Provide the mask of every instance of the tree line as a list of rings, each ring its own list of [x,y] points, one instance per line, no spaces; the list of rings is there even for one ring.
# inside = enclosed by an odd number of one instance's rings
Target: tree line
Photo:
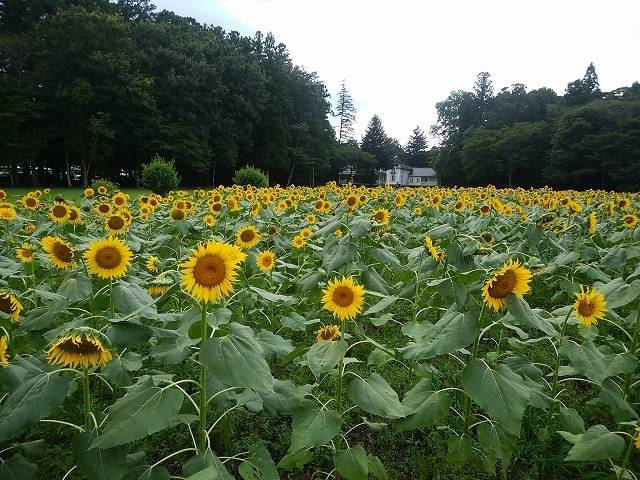
[[[370,120],[361,140],[353,137],[356,109],[344,82],[333,103],[326,87],[316,74],[295,65],[285,46],[270,33],[245,36],[164,10],[159,12],[148,0],[5,0],[0,5],[0,182],[21,185],[87,184],[92,178],[106,177],[127,185],[136,185],[142,165],[157,155],[174,160],[185,185],[204,186],[230,182],[236,168],[249,164],[266,171],[272,184],[310,184],[336,179],[339,172],[351,172],[360,183],[375,182],[375,171],[403,163],[413,166],[434,166],[444,184],[517,186],[636,189],[640,188],[640,84],[601,93],[594,66],[590,65],[585,76],[569,84],[563,97],[546,88],[529,91],[520,83],[494,93],[489,73],[480,73],[472,91],[456,90],[436,106],[438,122],[430,129],[438,144],[429,148],[426,134],[416,126],[405,145],[387,135],[378,114]]]
[[[455,90],[443,101],[436,104],[438,119],[431,132],[440,139],[440,145],[429,151],[429,157],[445,184],[515,186],[534,187],[549,185],[558,188],[588,189],[592,188],[640,191],[640,83],[606,92],[601,92],[595,66],[590,63],[583,77],[569,83],[562,97],[547,87],[528,91],[524,84],[515,84],[494,93],[489,73],[483,72],[478,75],[472,91]]]

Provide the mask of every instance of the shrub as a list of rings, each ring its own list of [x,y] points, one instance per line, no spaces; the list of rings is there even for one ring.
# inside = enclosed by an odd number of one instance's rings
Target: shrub
[[[147,164],[143,165],[142,176],[142,182],[144,187],[151,190],[154,193],[164,196],[170,191],[178,187],[180,182],[180,178],[176,171],[173,160],[167,161],[157,155]]]
[[[263,171],[252,166],[245,166],[235,172],[232,181],[233,179],[234,184],[241,185],[252,185],[256,187],[268,187],[268,181],[266,176]]]
[[[102,186],[106,188],[108,192],[112,193],[119,190],[120,187],[118,183],[102,178],[97,178],[91,181],[90,187],[96,192],[98,191],[98,188]]]

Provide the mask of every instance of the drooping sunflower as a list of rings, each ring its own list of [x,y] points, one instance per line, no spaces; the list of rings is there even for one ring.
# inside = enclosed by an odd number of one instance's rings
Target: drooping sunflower
[[[119,235],[125,232],[127,228],[127,223],[125,219],[120,215],[116,214],[108,217],[105,223],[105,229],[107,233],[114,235]]]
[[[483,232],[482,232],[480,236],[481,236],[482,240],[488,244],[490,246],[494,244],[495,240],[495,239],[491,233],[487,231]]]
[[[80,366],[85,368],[105,365],[112,360],[112,354],[104,344],[97,334],[88,330],[81,330],[83,331],[71,332],[57,338],[47,352],[48,362],[53,365],[57,364],[73,368]]]
[[[340,327],[337,325],[328,325],[323,327],[316,331],[316,338],[317,342],[326,341],[333,341],[339,338],[341,335]]]
[[[182,278],[181,282],[184,288],[199,302],[212,303],[229,294],[233,291],[233,285],[237,280],[237,270],[241,262],[246,258],[246,254],[237,246],[219,242],[211,242],[198,246],[186,262],[182,263]]]
[[[8,315],[9,315],[11,321],[15,323],[19,321],[19,316],[23,309],[22,305],[17,298],[9,292],[5,290],[0,290],[0,310]]]
[[[77,207],[73,205],[69,207],[70,212],[69,213],[69,218],[68,222],[73,225],[77,225],[82,223],[82,220],[80,211]]]
[[[58,223],[62,223],[66,222],[69,218],[70,214],[70,210],[68,206],[63,202],[56,201],[52,207],[50,212],[49,217],[53,222]]]
[[[274,268],[275,264],[275,254],[270,250],[265,250],[257,255],[256,260],[257,267],[264,272],[270,271]]]
[[[585,289],[581,284],[580,292],[576,294],[576,299],[573,306],[575,315],[581,324],[587,327],[597,324],[598,320],[604,318],[607,311],[606,305],[606,301],[603,294],[594,289],[587,288]]]
[[[23,263],[28,263],[33,262],[35,249],[35,245],[27,242],[23,242],[20,247],[16,248],[16,257]]]
[[[46,236],[41,241],[41,245],[51,262],[57,267],[61,269],[67,269],[75,266],[74,250],[72,246],[67,243],[59,237],[55,236]]]
[[[145,265],[148,271],[153,273],[157,273],[159,270],[158,262],[158,258],[154,256],[150,256],[146,261]]]
[[[638,217],[634,215],[625,215],[622,220],[625,227],[630,229],[635,228],[635,227],[638,223]]]
[[[379,224],[387,224],[389,220],[390,216],[390,214],[388,210],[384,208],[381,208],[376,210],[372,212],[372,219],[376,221]]]
[[[426,249],[430,255],[434,260],[439,261],[444,258],[444,252],[435,244],[430,236],[425,236],[424,243]]]
[[[597,217],[595,212],[591,212],[587,218],[587,228],[589,235],[593,235],[598,232],[597,231]]]
[[[3,368],[7,368],[9,366],[8,355],[8,337],[4,335],[0,337],[0,364]]]
[[[333,315],[341,320],[354,319],[362,310],[364,299],[364,287],[356,283],[353,277],[344,277],[341,279],[334,279],[329,282],[326,289],[322,290],[324,295],[322,299],[325,309],[331,311]]]
[[[243,249],[248,249],[254,247],[261,239],[260,234],[255,226],[249,225],[242,227],[238,230],[236,235],[237,239],[236,243]]]
[[[635,445],[637,449],[640,449],[640,425],[638,426],[636,426],[635,430],[636,434],[635,441]]]
[[[530,291],[530,281],[532,276],[531,272],[518,261],[511,260],[503,265],[495,275],[485,283],[482,292],[485,303],[496,312],[502,310],[506,305],[506,298],[509,293],[513,293],[520,298]]]
[[[118,278],[124,276],[131,261],[132,253],[127,244],[123,241],[117,238],[110,237],[108,238],[91,242],[83,255],[86,262],[89,273],[96,275],[101,278],[106,279]]]

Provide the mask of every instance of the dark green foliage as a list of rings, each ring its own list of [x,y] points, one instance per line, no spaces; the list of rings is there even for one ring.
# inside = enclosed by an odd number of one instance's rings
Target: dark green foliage
[[[492,184],[503,187],[551,185],[556,188],[638,190],[640,186],[640,85],[636,82],[630,87],[623,87],[607,93],[601,92],[594,65],[590,64],[583,78],[570,83],[563,98],[546,88],[528,91],[522,83],[504,88],[494,97],[489,76],[484,72],[479,74],[472,92],[453,91],[446,100],[437,103],[438,120],[431,131],[442,139],[441,146],[429,150],[429,157],[444,184],[473,185]]]
[[[409,139],[405,151],[405,161],[409,166],[420,167],[427,166],[428,162],[427,157],[427,138],[419,126],[416,126]]]
[[[238,170],[234,174],[233,179],[233,183],[239,185],[251,185],[257,187],[268,187],[268,180],[265,174],[261,170],[256,168],[252,166],[247,165]]]
[[[144,187],[149,189],[156,193],[164,196],[170,191],[178,187],[180,183],[180,178],[177,173],[173,161],[167,161],[157,155],[147,164],[143,165],[142,174],[142,182]]]
[[[108,192],[112,192],[117,191],[119,187],[118,183],[105,179],[101,178],[97,178],[92,180],[90,187],[95,191],[102,186],[106,188]]]

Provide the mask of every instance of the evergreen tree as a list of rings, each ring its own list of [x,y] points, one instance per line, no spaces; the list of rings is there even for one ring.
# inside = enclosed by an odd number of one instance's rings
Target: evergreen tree
[[[566,99],[568,104],[573,105],[583,104],[591,100],[599,97],[601,93],[597,74],[593,62],[591,62],[588,67],[582,79],[578,79],[568,84],[566,90]]]
[[[408,141],[405,151],[405,161],[409,166],[422,167],[426,166],[427,162],[426,160],[427,156],[427,138],[419,126],[416,126],[413,131]]]
[[[354,131],[353,124],[355,120],[355,115],[356,111],[351,96],[346,88],[345,81],[343,80],[340,91],[338,94],[338,98],[336,110],[336,115],[341,119],[338,128],[338,143],[342,144],[350,142],[353,138]]]
[[[480,72],[477,76],[474,86],[474,94],[477,113],[477,117],[474,119],[477,124],[481,123],[485,118],[492,105],[493,97],[493,89],[492,82],[490,79],[490,74],[487,72]]]
[[[390,140],[385,132],[380,119],[378,115],[374,115],[370,121],[365,131],[361,144],[362,150],[371,154],[375,157],[375,168],[384,170],[393,167],[394,160],[390,146]]]

